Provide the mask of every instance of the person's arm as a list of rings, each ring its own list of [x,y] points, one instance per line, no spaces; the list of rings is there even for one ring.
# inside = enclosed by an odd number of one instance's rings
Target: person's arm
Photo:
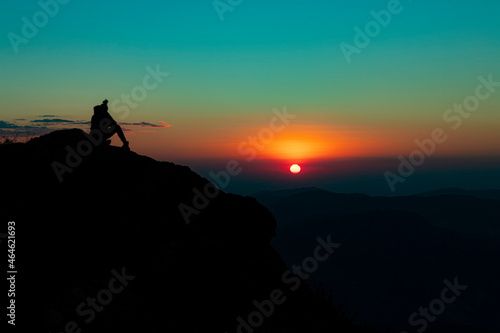
[[[109,113],[109,112],[106,111],[106,117],[113,123],[111,124],[116,126],[117,124],[117,123]]]

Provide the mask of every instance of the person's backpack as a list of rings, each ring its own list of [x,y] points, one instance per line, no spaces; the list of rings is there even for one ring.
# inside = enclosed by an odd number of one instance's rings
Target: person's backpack
[[[100,105],[98,105],[94,107],[94,114],[91,119],[91,129],[98,129],[99,127],[100,122],[102,118],[102,106]]]

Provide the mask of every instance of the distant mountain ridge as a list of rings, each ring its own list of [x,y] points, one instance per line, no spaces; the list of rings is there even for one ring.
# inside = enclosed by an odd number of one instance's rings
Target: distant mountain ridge
[[[468,190],[456,188],[446,188],[448,189],[443,189],[431,191],[428,191],[417,194],[419,196],[428,196],[449,195],[453,195],[470,196],[480,198],[492,199],[496,200],[500,200],[500,190]]]
[[[456,278],[468,286],[467,291],[452,304],[446,306],[446,311],[433,323],[427,322],[426,332],[452,333],[461,332],[496,332],[500,324],[497,314],[499,310],[500,288],[497,283],[500,279],[500,241],[500,208],[497,200],[461,194],[454,195],[445,190],[427,194],[401,197],[371,197],[366,195],[336,193],[317,188],[304,188],[290,191],[262,192],[255,194],[255,198],[269,209],[278,220],[277,237],[271,241],[289,266],[303,260],[302,253],[313,246],[313,240],[319,235],[329,234],[334,242],[342,244],[333,261],[320,267],[308,283],[331,290],[335,300],[346,302],[348,312],[358,311],[358,318],[377,325],[382,329],[390,327],[396,332],[412,332],[424,328],[414,322],[424,320],[417,314],[412,324],[409,318],[416,311],[438,297],[444,280]]]
[[[489,190],[469,190],[457,188],[443,188],[443,189],[421,192],[408,196],[424,196],[455,195],[467,196],[490,199],[500,200],[500,190],[491,189]],[[352,193],[336,192],[326,189],[318,187],[304,187],[300,188],[279,190],[275,190],[261,191],[251,194],[252,197],[259,198],[259,201],[265,200],[266,197],[277,199],[300,193],[315,191],[324,191],[338,194],[365,195],[360,193]],[[366,196],[375,197],[375,196],[366,195]]]
[[[312,211],[316,214],[341,214],[360,213],[375,209],[380,210],[400,210],[417,213],[434,225],[459,231],[477,233],[485,235],[500,235],[500,208],[495,199],[479,197],[484,192],[479,192],[478,196],[452,195],[441,191],[434,193],[426,193],[419,195],[396,197],[383,197],[379,196],[373,197],[362,194],[355,194],[335,193],[327,190],[316,188],[305,188],[298,190],[271,192],[261,192],[254,195],[257,200],[268,208],[280,220],[284,223],[289,220],[310,215]],[[496,193],[488,192],[490,197]],[[466,191],[471,194],[475,191]]]

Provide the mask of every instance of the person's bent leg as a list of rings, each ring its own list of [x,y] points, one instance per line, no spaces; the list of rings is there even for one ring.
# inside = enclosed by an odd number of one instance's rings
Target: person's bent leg
[[[129,149],[129,143],[126,139],[124,134],[123,131],[119,125],[116,125],[116,126],[115,130],[120,139],[123,143],[123,148],[125,148]]]
[[[115,130],[120,139],[124,144],[127,143],[128,143],[126,139],[123,131],[119,125],[116,125]]]
[[[104,144],[108,144],[112,141],[107,139],[114,135],[114,132],[108,131],[104,132],[99,128],[91,128],[90,134],[89,135],[96,141],[92,142],[97,146],[99,146]]]
[[[103,136],[104,140],[107,140],[111,138],[115,133],[114,131],[111,132],[103,133]]]

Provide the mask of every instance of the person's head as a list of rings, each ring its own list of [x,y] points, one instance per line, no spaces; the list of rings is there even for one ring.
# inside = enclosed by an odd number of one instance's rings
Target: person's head
[[[108,101],[106,98],[102,103],[105,105],[109,104],[108,103]]]

